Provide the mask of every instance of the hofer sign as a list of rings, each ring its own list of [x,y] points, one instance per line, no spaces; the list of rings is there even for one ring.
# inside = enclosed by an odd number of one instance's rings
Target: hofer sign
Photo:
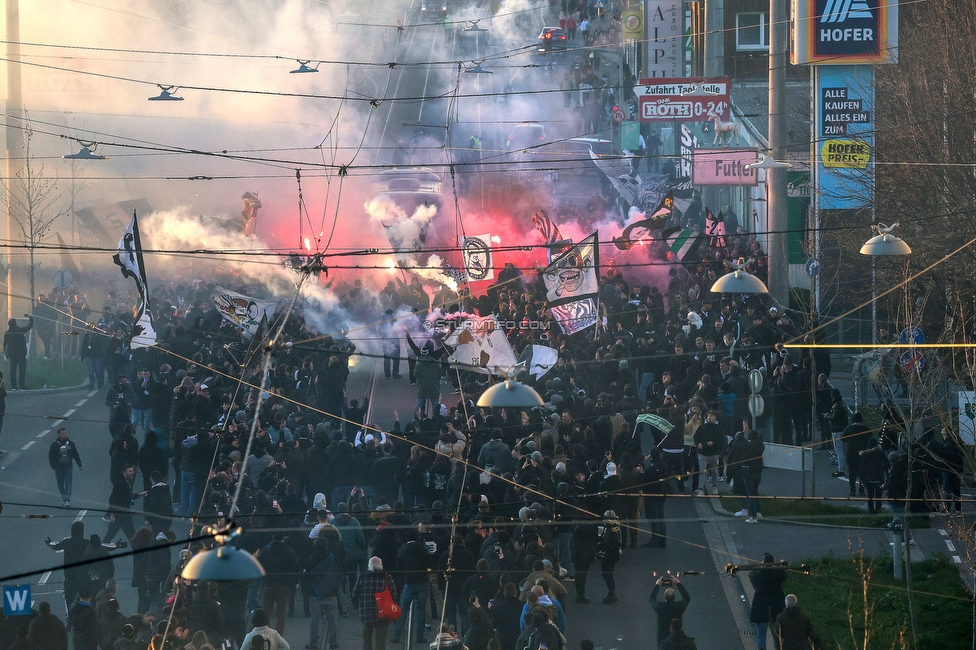
[[[697,149],[694,154],[693,165],[693,185],[748,186],[754,186],[758,184],[757,172],[753,169],[746,169],[746,165],[757,163],[757,151],[750,149]]]

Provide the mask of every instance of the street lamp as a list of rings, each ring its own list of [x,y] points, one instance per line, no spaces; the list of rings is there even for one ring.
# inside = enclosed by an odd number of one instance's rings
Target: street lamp
[[[184,567],[181,573],[182,578],[194,581],[206,580],[213,581],[225,581],[248,580],[264,577],[265,572],[261,564],[248,551],[226,544],[239,534],[240,528],[231,531],[227,531],[215,536],[220,545],[215,548],[198,553],[190,559]]]
[[[185,99],[174,94],[178,89],[176,86],[164,86],[160,84],[157,84],[161,91],[158,96],[148,98],[149,101],[182,101]]]
[[[902,256],[911,254],[911,249],[903,240],[891,233],[898,224],[897,222],[889,226],[881,223],[873,225],[872,229],[876,234],[863,244],[860,250],[861,255],[871,255],[872,289],[871,307],[872,311],[872,343],[877,344],[877,256]]]
[[[901,239],[891,233],[898,224],[897,222],[889,226],[880,223],[872,226],[872,228],[877,234],[869,239],[860,249],[860,253],[864,255],[883,256],[908,255],[912,252],[909,246]]]
[[[513,408],[529,408],[543,405],[543,399],[534,389],[513,379],[506,379],[505,381],[495,384],[482,393],[476,405],[480,407]]]
[[[291,74],[315,73],[319,72],[318,68],[318,64],[314,68],[309,66],[310,61],[306,61],[298,60],[299,68],[290,71]]]
[[[96,143],[91,142],[78,141],[82,148],[78,153],[65,155],[61,158],[68,160],[81,160],[85,161],[100,160],[106,160],[108,157],[92,153],[96,147]]]
[[[744,270],[752,260],[747,261],[741,257],[736,263],[730,264],[735,270],[717,279],[711,288],[711,292],[737,294],[767,294],[768,290],[764,283],[755,276],[748,273]]]

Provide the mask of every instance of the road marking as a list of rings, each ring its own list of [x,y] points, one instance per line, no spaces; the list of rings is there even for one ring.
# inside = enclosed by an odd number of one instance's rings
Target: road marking
[[[75,409],[70,409],[61,417],[65,418],[69,418],[75,411]]]
[[[63,419],[59,419],[53,423],[52,428],[56,428],[60,426],[64,421]]]
[[[96,390],[90,390],[87,395],[89,398],[95,395],[98,391]]]
[[[944,529],[938,529],[940,534],[943,536],[948,537],[948,534],[946,530]]]
[[[83,520],[86,515],[88,511],[86,510],[81,510],[78,515],[75,519],[74,522],[78,522]]]
[[[21,451],[25,451],[29,448],[34,444],[35,444],[36,440],[32,440],[28,442],[21,448]]]
[[[87,398],[80,400],[79,402],[75,404],[75,407],[80,407],[84,405],[87,401]]]
[[[51,577],[52,571],[46,571],[41,577],[38,582],[38,585],[45,585],[48,580]]]
[[[951,541],[947,539],[948,540],[944,540],[947,547],[949,551],[954,552],[956,551],[955,547]]]
[[[48,429],[47,429],[37,434],[36,438],[41,439],[39,438],[43,438],[46,435],[52,430]]]
[[[962,561],[961,557],[957,555],[953,555],[952,558],[955,563],[960,564],[962,563]]]

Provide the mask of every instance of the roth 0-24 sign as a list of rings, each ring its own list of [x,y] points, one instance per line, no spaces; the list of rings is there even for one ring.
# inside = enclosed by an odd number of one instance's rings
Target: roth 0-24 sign
[[[692,122],[703,122],[711,120],[713,115],[724,121],[729,120],[730,108],[730,82],[728,78],[648,78],[641,79],[635,90],[639,100],[639,120],[643,122],[677,121]]]

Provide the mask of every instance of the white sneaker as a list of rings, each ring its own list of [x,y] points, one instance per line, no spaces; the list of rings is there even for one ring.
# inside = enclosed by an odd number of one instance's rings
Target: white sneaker
[[[749,524],[754,524],[758,523],[758,519],[757,519],[753,517],[747,517],[744,521]]]
[[[757,513],[756,517],[757,521],[758,519],[762,519],[763,517],[762,513]]]
[[[694,491],[694,495],[697,496],[702,496],[704,493],[702,489],[697,489]]]
[[[743,509],[735,513],[736,518],[737,517],[745,517],[749,514],[747,509]]]

